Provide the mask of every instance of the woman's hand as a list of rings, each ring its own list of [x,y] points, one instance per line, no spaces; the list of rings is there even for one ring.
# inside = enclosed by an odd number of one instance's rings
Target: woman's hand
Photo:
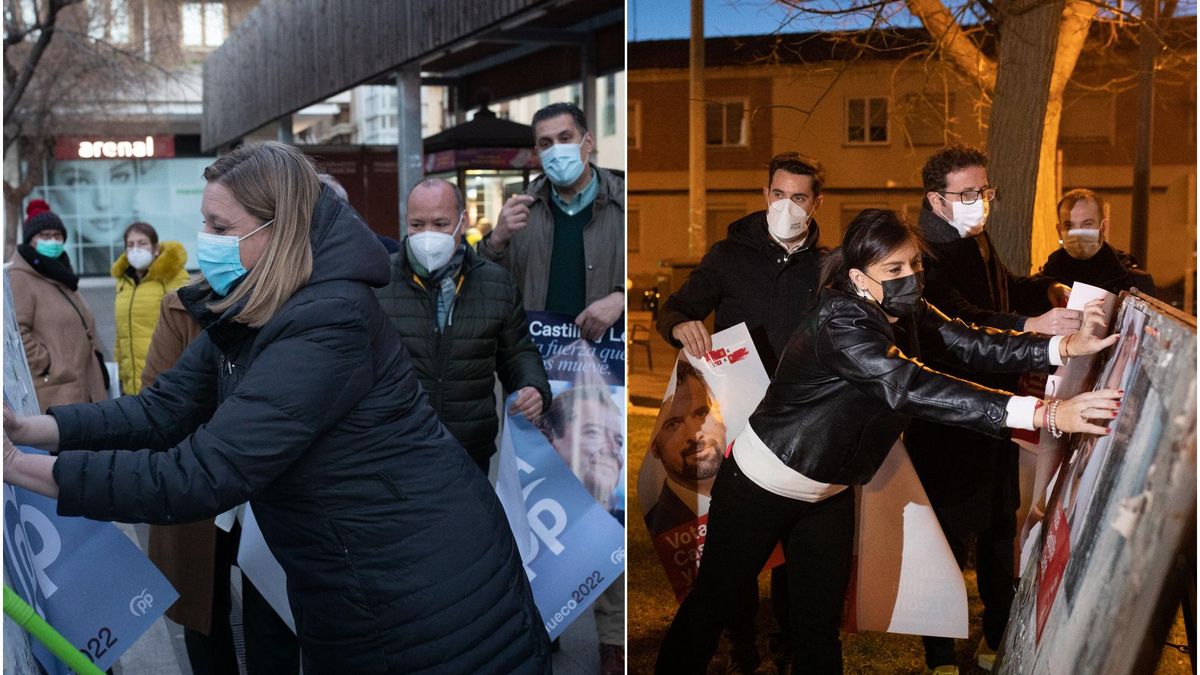
[[[6,433],[3,439],[3,482],[23,488],[56,500],[59,493],[57,484],[53,477],[54,457],[43,455],[26,453],[17,448]],[[5,408],[6,423],[9,410]]]
[[[1102,300],[1097,299],[1085,304],[1082,326],[1079,330],[1060,341],[1059,346],[1060,354],[1064,359],[1093,354],[1098,352],[1115,344],[1120,338],[1119,334],[1102,337],[1107,329],[1107,321],[1104,313]]]
[[[5,437],[15,444],[32,446],[53,453],[57,451],[59,442],[59,432],[56,420],[50,415],[19,416],[5,403],[3,414]]]
[[[1108,421],[1117,417],[1120,407],[1119,400],[1124,392],[1116,389],[1102,389],[1095,391],[1082,393],[1068,400],[1060,400],[1054,417],[1055,425],[1060,431],[1068,433],[1087,433],[1099,435],[1109,434],[1111,429],[1088,421],[1091,420],[1101,420]]]
[[[6,402],[3,407],[3,424],[5,435],[5,458],[7,461],[8,455],[8,448],[11,444],[8,440],[15,437],[16,441],[23,443],[28,442],[23,438],[28,432],[22,417],[17,416]]]
[[[6,472],[10,467],[14,467],[17,460],[23,453],[17,448],[6,433],[3,439],[3,465]],[[7,418],[8,409],[6,407],[5,412]]]

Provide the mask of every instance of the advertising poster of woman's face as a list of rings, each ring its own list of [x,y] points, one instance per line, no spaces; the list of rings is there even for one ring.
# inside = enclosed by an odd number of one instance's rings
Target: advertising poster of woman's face
[[[136,205],[139,170],[134,161],[80,161],[58,161],[52,169],[51,183],[55,188],[51,204],[63,219],[69,230],[78,235],[84,243],[108,245],[119,242],[125,226],[136,219]]]
[[[126,248],[121,234],[129,224],[136,221],[150,222],[164,241],[181,241],[189,251],[189,268],[195,267],[191,247],[200,224],[199,205],[204,183],[200,176],[212,158],[193,158],[116,160],[61,160],[49,168],[47,184],[36,188],[30,198],[44,198],[62,219],[68,231],[67,248],[77,272],[93,275],[107,275],[113,261]]]

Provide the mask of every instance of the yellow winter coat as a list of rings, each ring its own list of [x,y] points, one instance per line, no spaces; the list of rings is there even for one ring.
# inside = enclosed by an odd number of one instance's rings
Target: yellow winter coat
[[[149,266],[140,282],[135,282],[129,271],[130,266],[124,252],[113,265],[110,273],[117,281],[115,308],[116,339],[115,352],[123,394],[135,394],[141,389],[141,377],[150,343],[159,314],[160,303],[166,294],[188,284],[189,278],[185,268],[187,252],[181,243],[164,240],[160,245],[160,253]]]

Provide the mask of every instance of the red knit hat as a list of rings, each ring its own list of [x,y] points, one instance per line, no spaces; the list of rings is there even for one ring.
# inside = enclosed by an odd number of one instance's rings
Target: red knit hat
[[[67,231],[60,217],[52,211],[48,203],[42,199],[34,199],[27,205],[26,210],[27,217],[22,229],[23,237],[23,243],[28,244],[35,236],[41,232],[49,230],[61,232],[65,240]]]

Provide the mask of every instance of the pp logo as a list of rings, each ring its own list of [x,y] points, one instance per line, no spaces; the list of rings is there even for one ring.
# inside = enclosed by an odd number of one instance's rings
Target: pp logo
[[[625,561],[626,555],[625,549],[622,547],[612,552],[610,556],[610,561],[617,565],[621,565]]]
[[[148,593],[148,589],[144,589],[141,593],[135,596],[130,600],[129,607],[131,614],[138,617],[144,616],[153,606],[153,596]]]

